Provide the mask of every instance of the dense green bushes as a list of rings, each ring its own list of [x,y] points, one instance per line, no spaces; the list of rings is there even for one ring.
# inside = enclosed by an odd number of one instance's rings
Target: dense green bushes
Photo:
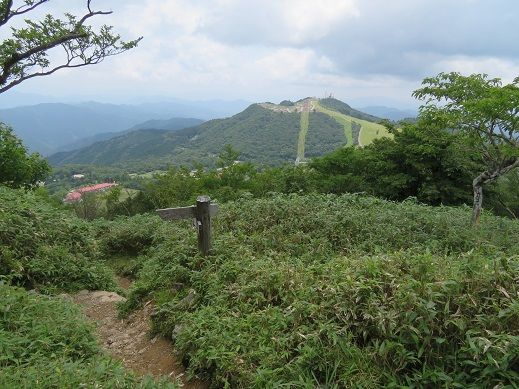
[[[51,388],[94,387],[117,388],[173,388],[174,386],[165,382],[156,383],[150,379],[139,379],[125,371],[121,365],[102,353],[94,337],[92,325],[86,323],[77,306],[60,299],[39,295],[0,283],[0,388]]]
[[[243,200],[225,205],[215,221],[214,254],[204,259],[196,253],[196,233],[185,223],[165,223],[166,227],[157,230],[154,242],[148,249],[126,307],[131,308],[152,297],[158,302],[154,322],[156,330],[172,338],[192,372],[210,378],[215,386],[246,387],[316,387],[392,387],[493,387],[497,385],[519,386],[519,243],[518,222],[485,215],[481,229],[468,229],[470,209],[466,208],[428,207],[410,201],[400,204],[359,196],[312,195],[308,196],[281,196],[260,200]]]
[[[40,198],[34,193],[9,189],[0,185],[0,277],[18,285],[43,291],[57,288],[66,290],[89,289],[112,290],[115,286],[112,275],[100,260],[98,247],[94,237],[93,226],[64,211],[60,211]]]
[[[326,193],[362,192],[387,199],[401,201],[411,196],[416,197],[419,201],[433,205],[455,205],[472,202],[472,180],[483,167],[476,152],[468,147],[465,140],[440,128],[424,127],[414,124],[405,124],[401,130],[393,130],[394,139],[382,138],[363,148],[343,148],[314,161],[311,166],[319,172],[319,191]]]
[[[428,207],[410,199],[401,204],[358,195],[275,195],[265,192],[263,199],[252,199],[245,191],[237,201],[224,204],[215,222],[213,256],[202,258],[196,248],[196,232],[189,221],[165,223],[156,216],[125,217],[88,223],[51,207],[32,193],[0,188],[0,238],[2,279],[41,290],[113,287],[111,276],[100,257],[115,255],[132,256],[124,271],[137,277],[123,310],[129,310],[152,298],[157,305],[153,318],[155,330],[173,339],[191,373],[210,379],[214,386],[247,387],[404,387],[487,387],[519,385],[519,223],[485,214],[480,229],[469,229],[469,207]],[[90,381],[123,388],[140,385],[117,365],[101,356],[87,327],[69,304],[0,284],[0,324],[1,370],[0,386],[33,385],[38,379],[50,386],[66,382],[73,386]],[[72,323],[63,331],[63,322]]]
[[[101,258],[101,254],[110,251],[111,236],[118,236],[122,232],[104,225],[94,225],[77,218],[70,213],[57,209],[33,192],[9,189],[0,185],[0,387],[10,388],[57,387],[164,388],[174,386],[165,382],[157,383],[150,379],[139,379],[125,371],[121,365],[103,354],[94,336],[93,326],[88,324],[76,305],[55,297],[43,295],[37,292],[50,293],[60,290],[97,289],[109,290],[116,288],[112,272]],[[129,236],[129,230],[125,230],[125,240],[130,237],[133,247],[139,247],[139,235]],[[100,246],[95,233],[105,235],[105,246]],[[20,285],[34,290],[30,292],[9,284]],[[138,217],[133,221],[139,223]]]
[[[50,171],[50,167],[47,161],[42,158],[38,153],[34,153],[30,154],[19,138],[14,134],[13,129],[0,121],[0,184],[15,188],[26,187],[24,188],[36,187],[39,181],[44,180],[48,175]]]

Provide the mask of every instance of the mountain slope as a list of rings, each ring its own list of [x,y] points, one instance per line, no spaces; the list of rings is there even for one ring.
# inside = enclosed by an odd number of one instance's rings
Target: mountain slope
[[[297,160],[319,156],[346,145],[365,144],[375,138],[388,135],[384,127],[369,120],[379,120],[374,117],[352,109],[345,104],[337,100],[333,102],[337,108],[356,117],[322,106],[322,100],[308,98],[294,103],[288,102],[278,105],[270,103],[254,104],[242,112],[229,118],[212,120],[198,126],[176,131],[139,130],[71,152],[55,154],[48,159],[55,165],[74,163],[91,164],[89,163],[128,166],[146,165],[156,167],[163,167],[169,164],[193,166],[198,163],[205,165],[213,165],[219,153],[228,143],[241,152],[240,159],[266,165],[276,165]],[[302,114],[309,116],[306,120],[301,120]]]
[[[60,147],[60,151],[70,151],[89,146],[95,143],[107,140],[124,135],[130,132],[140,129],[147,129],[168,130],[172,131],[199,125],[204,122],[204,120],[191,118],[170,118],[172,119],[162,120],[157,119],[144,121],[122,132],[110,132],[97,134],[91,137],[83,138]]]
[[[177,118],[165,119],[164,120],[156,119],[148,120],[131,127],[128,131],[143,129],[173,130],[177,130],[185,128],[192,127],[202,124],[204,120],[192,118],[176,117]]]

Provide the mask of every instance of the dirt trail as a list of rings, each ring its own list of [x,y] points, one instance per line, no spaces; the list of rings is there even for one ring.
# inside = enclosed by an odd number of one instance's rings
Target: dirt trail
[[[118,318],[116,303],[125,300],[125,298],[113,292],[99,291],[88,291],[84,290],[72,296],[73,301],[83,306],[86,315],[97,324],[97,332],[104,348],[116,359],[120,360],[125,366],[139,375],[151,374],[156,377],[166,376],[180,384],[184,388],[191,389],[208,388],[203,382],[185,382],[182,363],[173,356],[173,348],[169,341],[159,336],[150,339],[149,334],[151,328],[150,317],[153,307],[151,303],[147,303],[143,308],[134,312],[127,318],[123,320]],[[130,280],[122,278],[118,281],[122,288],[127,288],[130,284]]]

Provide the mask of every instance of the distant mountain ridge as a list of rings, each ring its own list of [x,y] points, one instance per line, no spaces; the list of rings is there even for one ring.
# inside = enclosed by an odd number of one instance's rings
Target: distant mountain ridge
[[[398,121],[411,118],[415,118],[419,112],[417,110],[409,109],[404,110],[390,107],[382,106],[368,106],[366,107],[360,108],[361,111],[377,116],[381,118],[388,119],[394,121]]]
[[[10,125],[31,151],[37,151],[45,155],[51,154],[61,150],[70,150],[70,145],[78,144],[82,147],[82,139],[88,138],[99,139],[106,139],[105,135],[96,136],[100,134],[121,132],[149,120],[168,120],[174,117],[207,119],[229,115],[242,110],[244,106],[241,102],[216,102],[182,103],[148,103],[136,105],[122,105],[88,102],[75,104],[53,103],[45,103],[4,109],[0,109],[0,120]]]
[[[288,102],[278,105],[270,103],[253,104],[241,112],[229,118],[211,120],[197,126],[174,131],[141,129],[70,152],[63,152],[49,156],[49,160],[53,165],[74,164],[90,164],[132,166],[146,165],[155,168],[164,167],[169,164],[193,166],[199,163],[203,165],[214,165],[219,152],[228,144],[241,152],[240,159],[266,165],[274,165],[319,156],[345,145],[365,145],[378,137],[389,136],[384,126],[376,123],[381,119],[352,108],[339,100],[307,98],[294,103]],[[302,120],[304,114],[306,119]]]
[[[112,132],[97,134],[93,136],[85,138],[82,138],[76,141],[60,147],[61,151],[70,151],[86,147],[97,142],[99,142],[122,136],[130,132],[141,129],[154,129],[175,131],[185,128],[196,126],[204,122],[204,120],[192,118],[172,118],[163,120],[155,119],[146,121],[138,124],[124,131],[118,132]]]
[[[142,129],[148,129],[171,130],[176,130],[191,127],[202,124],[204,120],[193,118],[172,118],[168,119],[162,119],[164,120],[156,119],[148,120],[144,122],[138,124],[134,126],[127,130],[127,132]]]

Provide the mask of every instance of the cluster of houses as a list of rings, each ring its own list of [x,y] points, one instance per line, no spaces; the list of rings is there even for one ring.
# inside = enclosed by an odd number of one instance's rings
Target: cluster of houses
[[[75,189],[69,192],[66,196],[63,201],[66,203],[74,203],[78,202],[82,199],[82,195],[88,193],[97,192],[101,192],[118,185],[119,184],[113,183],[100,183],[102,184],[97,184],[83,187]]]

